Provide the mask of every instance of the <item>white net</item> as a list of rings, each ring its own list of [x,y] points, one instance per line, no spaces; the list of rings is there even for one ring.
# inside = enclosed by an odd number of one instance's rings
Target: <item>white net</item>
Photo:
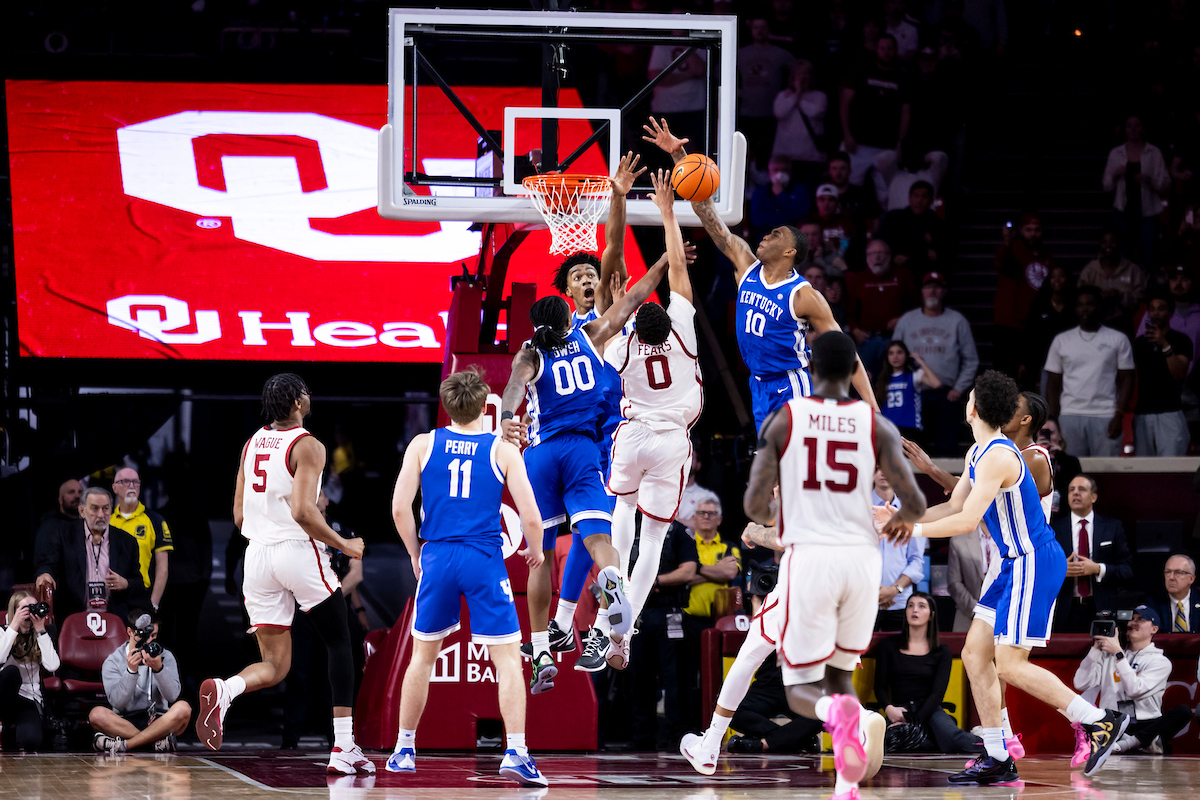
[[[522,183],[551,231],[552,241],[549,253],[553,255],[567,255],[582,251],[597,252],[596,228],[601,215],[606,214],[611,200],[612,189],[609,179],[603,176],[565,175],[549,173],[527,177]]]

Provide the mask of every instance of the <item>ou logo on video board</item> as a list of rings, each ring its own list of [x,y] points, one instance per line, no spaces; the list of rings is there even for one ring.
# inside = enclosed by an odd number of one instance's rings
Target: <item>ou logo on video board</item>
[[[336,218],[377,207],[378,132],[368,127],[314,113],[223,111],[186,111],[120,128],[117,133],[123,188],[125,194],[203,217],[201,227],[214,227],[207,218],[230,217],[235,238],[317,261],[451,263],[479,254],[481,234],[469,230],[470,222],[441,221],[440,230],[422,235],[339,235],[313,229],[308,220]],[[272,137],[298,137],[315,142],[326,186],[305,190],[295,155],[220,155],[225,190],[200,184],[194,140],[220,135],[258,137],[268,149]],[[422,158],[425,171],[451,175],[474,176],[473,159]],[[470,187],[435,187],[435,194],[474,193]]]

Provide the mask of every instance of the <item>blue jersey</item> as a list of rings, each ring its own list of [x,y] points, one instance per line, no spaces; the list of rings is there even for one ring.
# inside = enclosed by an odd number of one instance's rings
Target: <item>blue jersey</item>
[[[807,320],[794,316],[794,294],[808,282],[796,272],[778,284],[770,285],[765,282],[762,263],[757,261],[744,274],[739,285],[736,315],[737,339],[743,360],[753,375],[760,378],[779,376],[789,371],[807,369],[809,365],[810,353],[805,334],[809,328]]]
[[[882,410],[883,416],[898,427],[921,429],[921,394],[916,388],[913,371],[906,370],[898,375],[892,375],[887,386],[886,402]]]
[[[427,541],[466,543],[486,552],[501,551],[502,535],[500,511],[505,480],[496,461],[496,449],[501,440],[488,432],[467,433],[439,427],[431,433],[428,449],[423,457],[421,473],[422,521],[421,536]]]
[[[620,375],[612,365],[605,363],[604,396],[605,407],[601,425],[601,439],[599,443],[602,453],[602,465],[607,464],[608,450],[611,445],[611,437],[622,420],[620,408],[623,397],[623,385]],[[582,316],[577,312],[572,313],[572,329],[577,330],[600,317],[594,307]],[[627,334],[634,329],[634,319],[631,316],[622,332]]]
[[[527,387],[527,409],[531,419],[529,435],[531,445],[536,445],[560,433],[571,432],[582,434],[598,442],[601,436],[601,424],[607,412],[604,392],[606,377],[604,362],[588,335],[583,330],[571,330],[563,346],[550,351],[538,350],[539,364],[537,373]]]
[[[572,330],[578,330],[588,323],[599,318],[594,306],[593,308],[581,316],[577,311],[572,313]]]
[[[1016,457],[1021,468],[1021,478],[1009,488],[1001,489],[983,517],[983,521],[1003,556],[1010,559],[1029,554],[1046,544],[1056,542],[1056,538],[1046,519],[1035,480],[1027,468],[1019,450],[1012,441],[1003,436],[998,436],[982,446],[976,444],[969,462],[969,476],[973,486],[975,478],[976,463],[992,448],[1002,448],[1010,450]]]

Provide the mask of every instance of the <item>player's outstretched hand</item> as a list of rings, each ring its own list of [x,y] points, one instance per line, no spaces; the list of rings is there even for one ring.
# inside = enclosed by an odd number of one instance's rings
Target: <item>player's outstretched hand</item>
[[[647,134],[643,136],[643,140],[654,144],[667,153],[672,155],[690,141],[688,138],[678,138],[672,134],[664,117],[659,120],[650,115],[649,124],[642,126]]]
[[[881,533],[885,525],[891,518],[894,513],[895,509],[889,506],[873,506],[871,508],[874,526],[877,533]]]
[[[524,559],[530,571],[534,570],[541,566],[545,559],[543,550],[539,548],[535,552],[532,547],[527,547],[518,551],[518,554]]]
[[[902,444],[904,453],[909,459],[917,470],[928,475],[934,466],[932,460],[924,450],[914,442],[902,437]]]
[[[696,245],[686,240],[684,242],[684,248],[686,263],[690,265],[695,262],[697,255],[696,256],[697,250]]]
[[[884,524],[881,531],[882,538],[886,539],[896,546],[903,546],[907,544],[912,537],[914,523],[905,521],[901,519],[899,514],[893,514]]]
[[[625,196],[629,193],[636,178],[646,172],[648,167],[637,168],[640,156],[630,150],[621,160],[614,176],[610,181],[615,196]]]
[[[669,179],[664,170],[660,169],[655,172],[651,172],[651,181],[654,188],[653,201],[660,210],[664,212],[673,209],[673,205],[675,198],[675,194]]]
[[[503,440],[519,447],[521,446],[521,428],[524,426],[514,418],[510,418],[501,420],[501,428]]]
[[[348,540],[344,540],[344,545],[340,548],[343,553],[353,559],[361,559],[365,551],[365,543],[363,539],[359,538],[353,538]]]

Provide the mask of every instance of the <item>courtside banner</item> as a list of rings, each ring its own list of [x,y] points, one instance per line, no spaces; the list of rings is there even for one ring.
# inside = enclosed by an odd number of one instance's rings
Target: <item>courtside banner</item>
[[[386,86],[342,86],[8,81],[7,90],[20,351],[23,356],[72,358],[442,362],[451,277],[461,274],[463,261],[474,271],[482,235],[464,222],[399,222],[380,219],[377,213],[378,130],[386,121]],[[476,172],[477,136],[438,89],[421,87],[418,153],[426,174],[472,176]],[[540,89],[458,87],[459,95],[487,127],[500,129],[505,106],[539,106]],[[534,282],[547,295],[557,259],[548,256],[549,232],[532,233],[510,263],[506,282]],[[579,171],[608,174],[601,152],[595,145],[577,162]],[[626,256],[632,275],[646,269],[631,234],[626,233]],[[476,189],[419,189],[413,203],[435,204],[438,192],[475,193]],[[564,106],[581,105],[573,90],[560,94]]]

